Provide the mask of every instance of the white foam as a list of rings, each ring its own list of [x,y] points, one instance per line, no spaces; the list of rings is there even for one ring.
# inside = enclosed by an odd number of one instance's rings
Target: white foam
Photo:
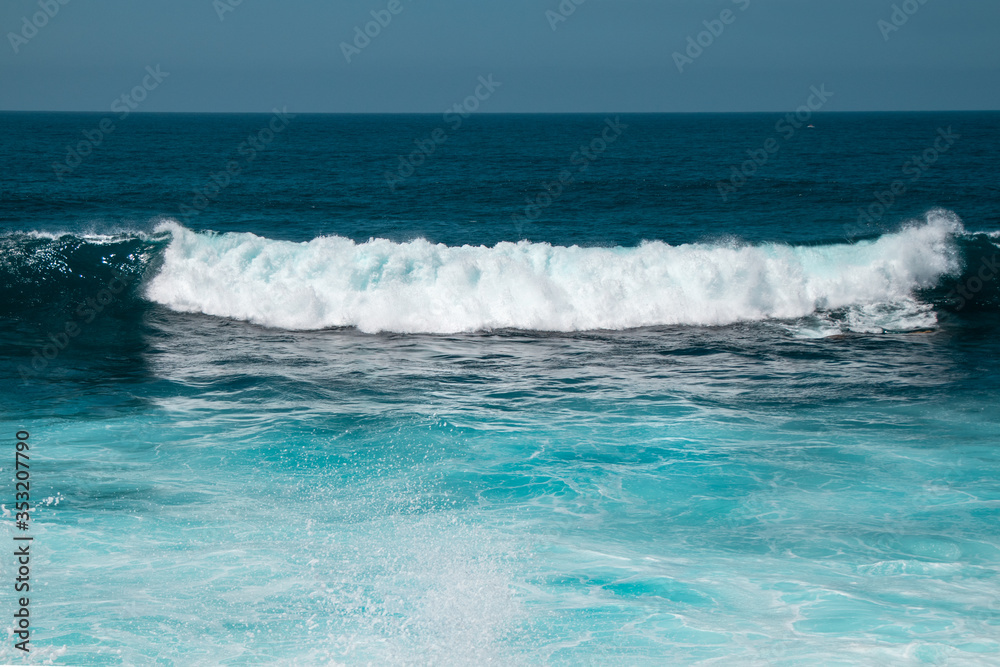
[[[77,239],[93,245],[104,245],[137,240],[147,240],[151,237],[144,232],[131,230],[123,230],[110,233],[58,231],[50,232],[29,230],[0,233],[0,238],[14,238],[25,237],[43,240],[58,241],[66,238]]]
[[[800,318],[821,311],[854,307],[912,303],[914,290],[935,285],[941,277],[961,269],[955,237],[963,230],[956,216],[944,211],[932,211],[924,220],[872,241],[820,246],[709,244],[672,245],[648,241],[637,247],[593,248],[551,246],[546,243],[500,243],[493,247],[450,247],[421,240],[400,244],[379,238],[360,244],[341,237],[321,237],[305,243],[277,241],[246,233],[196,233],[174,222],[160,223],[155,232],[172,234],[162,268],[148,285],[147,298],[175,310],[220,316],[285,329],[315,329],[352,326],[366,332],[382,331],[448,333],[505,328],[558,331],[618,329],[658,325],[722,325],[745,321]]]

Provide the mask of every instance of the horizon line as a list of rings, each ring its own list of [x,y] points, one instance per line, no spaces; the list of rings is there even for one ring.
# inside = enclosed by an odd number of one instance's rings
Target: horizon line
[[[796,111],[785,108],[780,110],[748,111],[539,111],[473,112],[469,116],[556,115],[706,115],[787,113]],[[909,109],[863,110],[844,110],[814,111],[813,115],[924,113],[998,113],[1000,109]],[[403,111],[289,111],[297,115],[333,115],[374,116],[385,115],[438,116],[445,112]],[[129,115],[182,115],[186,114],[213,115],[264,115],[274,113],[274,110],[264,111],[146,111],[132,110]],[[94,110],[12,109],[0,109],[0,113],[10,113],[99,114],[118,113],[113,110],[100,111]]]

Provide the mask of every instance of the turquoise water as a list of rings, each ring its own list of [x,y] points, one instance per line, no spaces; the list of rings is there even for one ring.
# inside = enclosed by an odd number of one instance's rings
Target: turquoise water
[[[738,116],[721,129],[687,117],[635,117],[645,140],[626,138],[522,236],[501,225],[568,155],[556,136],[588,133],[601,117],[487,118],[409,183],[409,204],[383,191],[381,153],[391,157],[424,120],[304,117],[247,177],[225,193],[197,220],[180,220],[172,206],[206,171],[170,155],[198,154],[217,117],[151,118],[146,143],[111,146],[64,183],[43,181],[44,152],[3,195],[1,362],[5,371],[3,429],[31,431],[32,463],[32,660],[66,664],[840,664],[989,665],[1000,661],[1000,477],[996,292],[992,282],[969,283],[997,252],[996,194],[983,141],[957,146],[872,233],[848,240],[841,231],[871,184],[891,173],[943,119],[917,114],[890,135],[848,114],[825,122],[865,167],[829,187],[828,164],[777,163],[734,202],[722,203],[714,189],[748,126],[769,126],[768,118]],[[454,190],[451,180],[496,132],[492,123],[510,123],[524,137],[518,147],[495,148],[511,178],[471,174],[486,183],[481,198]],[[335,137],[360,122],[381,123],[377,150],[336,143],[351,159],[333,171],[317,171],[305,156],[320,134]],[[16,115],[3,122],[40,124],[32,140],[58,154],[75,118]],[[658,146],[674,140],[681,122],[700,166],[655,164]],[[945,117],[967,136],[997,137],[996,114]],[[78,305],[99,294],[117,273],[129,285],[90,320]],[[35,359],[68,321],[83,331],[43,365]],[[118,158],[143,151],[155,156],[125,173]],[[497,208],[495,217],[469,224],[482,199]],[[214,146],[216,162],[239,143],[226,134]],[[19,662],[21,654],[4,640],[0,659]],[[953,181],[979,195],[956,203]],[[241,117],[231,122],[258,126],[267,117]],[[312,188],[316,213],[297,194]],[[187,123],[184,136],[157,123]],[[4,540],[17,532],[5,512]],[[615,209],[603,226],[600,206]]]

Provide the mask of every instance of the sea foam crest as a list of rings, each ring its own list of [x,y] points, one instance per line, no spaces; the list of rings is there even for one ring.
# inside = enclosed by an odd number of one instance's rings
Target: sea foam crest
[[[871,241],[820,246],[693,244],[673,246],[660,242],[645,242],[637,247],[594,248],[562,247],[524,241],[486,246],[451,247],[422,240],[400,243],[379,239],[358,243],[343,237],[322,237],[303,243],[271,240],[248,233],[195,233],[174,222],[163,222],[156,230],[172,234],[160,272],[148,283],[147,298],[175,310],[239,319],[271,327],[304,330],[352,326],[364,331],[451,333],[505,328],[557,331],[620,329],[657,325],[723,325],[743,321],[800,318],[820,311],[868,305],[911,302],[915,289],[934,286],[943,275],[955,273],[962,267],[955,236],[963,230],[957,217],[947,211],[931,211],[925,219]]]

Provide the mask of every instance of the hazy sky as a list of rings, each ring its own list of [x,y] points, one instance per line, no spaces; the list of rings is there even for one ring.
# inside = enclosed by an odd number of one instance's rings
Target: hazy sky
[[[825,85],[833,94],[825,110],[1000,109],[1000,3],[995,0],[621,0],[33,0],[4,0],[0,12],[0,110],[109,110],[116,98],[145,83],[154,90],[140,91],[139,111],[267,111],[276,106],[299,112],[440,112],[476,92],[478,77],[492,75],[500,85],[479,109],[486,112],[645,111],[779,111],[805,103],[811,86]],[[355,29],[373,21],[373,10],[387,25],[368,25],[375,37],[354,45]],[[148,76],[147,65],[169,74],[158,83]],[[342,43],[352,44],[349,63]]]

